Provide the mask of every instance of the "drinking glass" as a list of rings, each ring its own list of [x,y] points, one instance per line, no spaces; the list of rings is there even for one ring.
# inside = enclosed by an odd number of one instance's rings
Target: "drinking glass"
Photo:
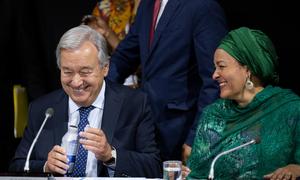
[[[182,167],[182,162],[180,161],[172,160],[170,161],[164,161],[163,164],[163,179],[166,180],[182,180],[182,170],[181,165]]]

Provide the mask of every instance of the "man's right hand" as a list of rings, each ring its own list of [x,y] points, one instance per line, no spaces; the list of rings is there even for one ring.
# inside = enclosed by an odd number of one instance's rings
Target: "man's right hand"
[[[55,145],[52,150],[48,153],[48,156],[47,160],[45,164],[45,169],[44,167],[45,172],[56,173],[61,174],[65,174],[67,170],[69,167],[67,164],[67,158],[65,150],[61,146]]]

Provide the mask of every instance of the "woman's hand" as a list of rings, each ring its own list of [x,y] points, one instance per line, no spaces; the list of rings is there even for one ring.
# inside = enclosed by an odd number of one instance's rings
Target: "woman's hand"
[[[279,168],[273,172],[264,176],[264,179],[277,180],[296,180],[297,177],[300,177],[300,166],[295,164],[291,164],[286,166],[285,167]]]
[[[182,149],[182,158],[183,164],[186,164],[187,160],[191,153],[191,149],[192,149],[189,145],[185,144],[183,144]]]
[[[191,171],[187,166],[182,165],[182,179],[186,179],[186,178]]]
[[[104,37],[108,42],[109,44],[112,48],[112,50],[115,50],[118,45],[120,41],[118,37],[109,26],[104,19],[98,16],[89,15],[85,15],[82,20],[82,24],[88,25],[89,26],[95,30],[99,33],[104,36]]]

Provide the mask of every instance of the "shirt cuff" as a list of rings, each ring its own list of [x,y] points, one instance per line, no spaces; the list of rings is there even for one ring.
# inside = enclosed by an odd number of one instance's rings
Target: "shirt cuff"
[[[43,167],[43,173],[46,173],[46,167],[47,161],[46,161]]]

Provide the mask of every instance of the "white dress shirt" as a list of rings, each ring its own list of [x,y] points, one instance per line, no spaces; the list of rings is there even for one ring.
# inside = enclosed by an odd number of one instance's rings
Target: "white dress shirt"
[[[161,0],[161,5],[159,11],[158,17],[157,18],[155,28],[156,28],[159,21],[162,15],[168,1],[169,0]]]
[[[90,112],[88,117],[89,125],[90,127],[97,128],[101,129],[102,120],[104,105],[104,101],[105,95],[104,97],[106,86],[105,81],[103,81],[102,87],[100,92],[96,99],[92,104],[95,108]],[[97,177],[97,160],[94,153],[88,151],[88,154],[86,168],[86,177]],[[80,120],[79,111],[80,106],[78,106],[69,96],[69,123],[71,123],[77,126]]]

